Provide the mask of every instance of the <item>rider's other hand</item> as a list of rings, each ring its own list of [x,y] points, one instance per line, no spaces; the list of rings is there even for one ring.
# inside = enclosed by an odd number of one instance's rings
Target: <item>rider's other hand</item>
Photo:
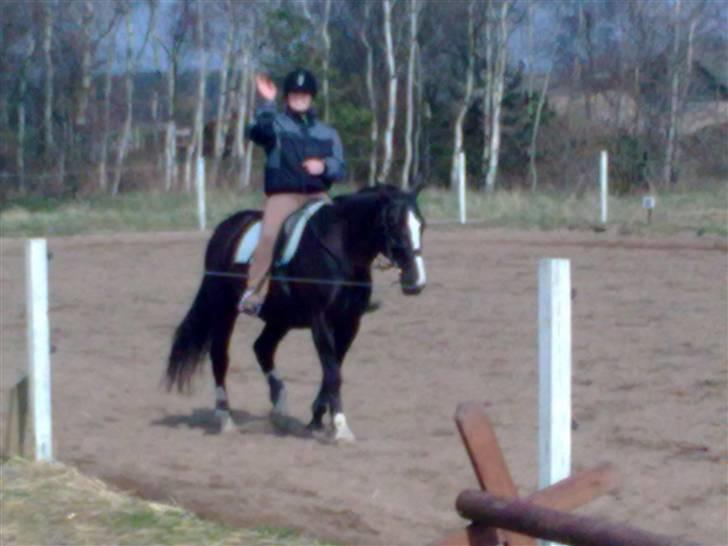
[[[257,90],[260,96],[267,101],[274,101],[277,93],[277,87],[269,77],[265,75],[256,75],[256,84]]]
[[[323,160],[318,158],[309,158],[303,162],[303,167],[310,175],[315,176],[319,176],[324,173],[325,168],[325,164]]]

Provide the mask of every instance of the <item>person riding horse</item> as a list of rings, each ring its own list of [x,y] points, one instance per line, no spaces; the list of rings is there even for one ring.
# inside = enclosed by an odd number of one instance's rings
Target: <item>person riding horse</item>
[[[264,187],[265,199],[260,240],[254,254],[248,275],[248,288],[242,296],[238,305],[238,311],[258,316],[267,292],[269,271],[272,261],[274,245],[283,222],[295,210],[312,200],[330,200],[327,193],[333,182],[344,180],[345,166],[341,141],[336,130],[318,120],[312,108],[312,102],[317,92],[317,82],[312,73],[307,70],[298,68],[286,76],[283,87],[286,109],[282,114],[276,111],[275,102],[277,87],[268,77],[261,75],[256,76],[257,90],[264,102],[257,112],[254,123],[249,129],[249,138],[265,150],[267,158],[265,168]]]

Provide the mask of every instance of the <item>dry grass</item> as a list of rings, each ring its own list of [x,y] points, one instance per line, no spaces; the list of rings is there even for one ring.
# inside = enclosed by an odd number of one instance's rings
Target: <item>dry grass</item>
[[[63,544],[84,545],[149,545],[153,544],[243,546],[325,546],[319,542],[303,538],[288,530],[274,529],[240,530],[203,520],[177,507],[144,501],[115,491],[102,482],[82,475],[73,469],[59,464],[33,464],[21,459],[13,459],[0,465],[0,542],[3,546],[22,545],[59,545]]]
[[[0,236],[46,236],[87,233],[174,230],[189,230],[198,228],[195,196],[182,193],[136,192],[121,195],[116,198],[102,197],[57,202],[41,201],[17,201],[0,210]],[[653,233],[664,234],[687,233],[728,237],[728,184],[723,181],[689,189],[662,192],[657,195],[657,206],[649,225],[640,196],[609,197],[609,225],[622,233]],[[599,222],[599,196],[595,193],[569,193],[561,191],[540,191],[535,193],[514,190],[490,194],[469,190],[467,201],[468,219],[496,227],[547,230],[565,228],[589,230]],[[227,190],[214,190],[207,193],[208,226],[213,226],[236,210],[260,207],[262,196],[257,192],[240,193]],[[457,195],[451,191],[429,189],[421,194],[420,203],[429,222],[454,221],[458,218]],[[347,186],[335,186],[336,193],[351,191]]]

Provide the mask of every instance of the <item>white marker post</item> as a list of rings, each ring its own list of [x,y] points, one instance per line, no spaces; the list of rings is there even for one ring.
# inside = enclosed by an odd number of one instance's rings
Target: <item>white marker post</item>
[[[539,264],[539,457],[539,489],[547,487],[569,476],[571,461],[571,296],[570,261],[563,259],[542,259]],[[552,544],[541,541],[543,545]]]
[[[197,203],[199,227],[201,231],[206,229],[206,209],[205,186],[205,162],[203,156],[198,156],[196,163],[196,183]]]
[[[608,216],[608,155],[606,150],[602,150],[600,156],[600,183],[601,205],[601,223],[606,225]]]
[[[464,152],[459,152],[458,157],[458,182],[459,212],[460,223],[464,225],[467,221],[466,216],[466,157]]]
[[[34,427],[35,449],[35,460],[40,461],[53,461],[51,402],[50,335],[48,312],[48,281],[47,268],[48,260],[46,239],[32,239],[26,242],[26,273],[27,339],[28,347],[32,418]]]

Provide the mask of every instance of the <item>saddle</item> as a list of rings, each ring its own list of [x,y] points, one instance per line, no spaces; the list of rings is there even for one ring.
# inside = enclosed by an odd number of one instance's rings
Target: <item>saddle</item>
[[[295,256],[307,223],[327,202],[323,200],[316,200],[305,204],[289,215],[283,224],[275,246],[273,262],[273,267],[279,267],[287,265]],[[234,263],[241,264],[249,264],[259,240],[261,232],[261,220],[251,224],[241,236],[235,254]]]

